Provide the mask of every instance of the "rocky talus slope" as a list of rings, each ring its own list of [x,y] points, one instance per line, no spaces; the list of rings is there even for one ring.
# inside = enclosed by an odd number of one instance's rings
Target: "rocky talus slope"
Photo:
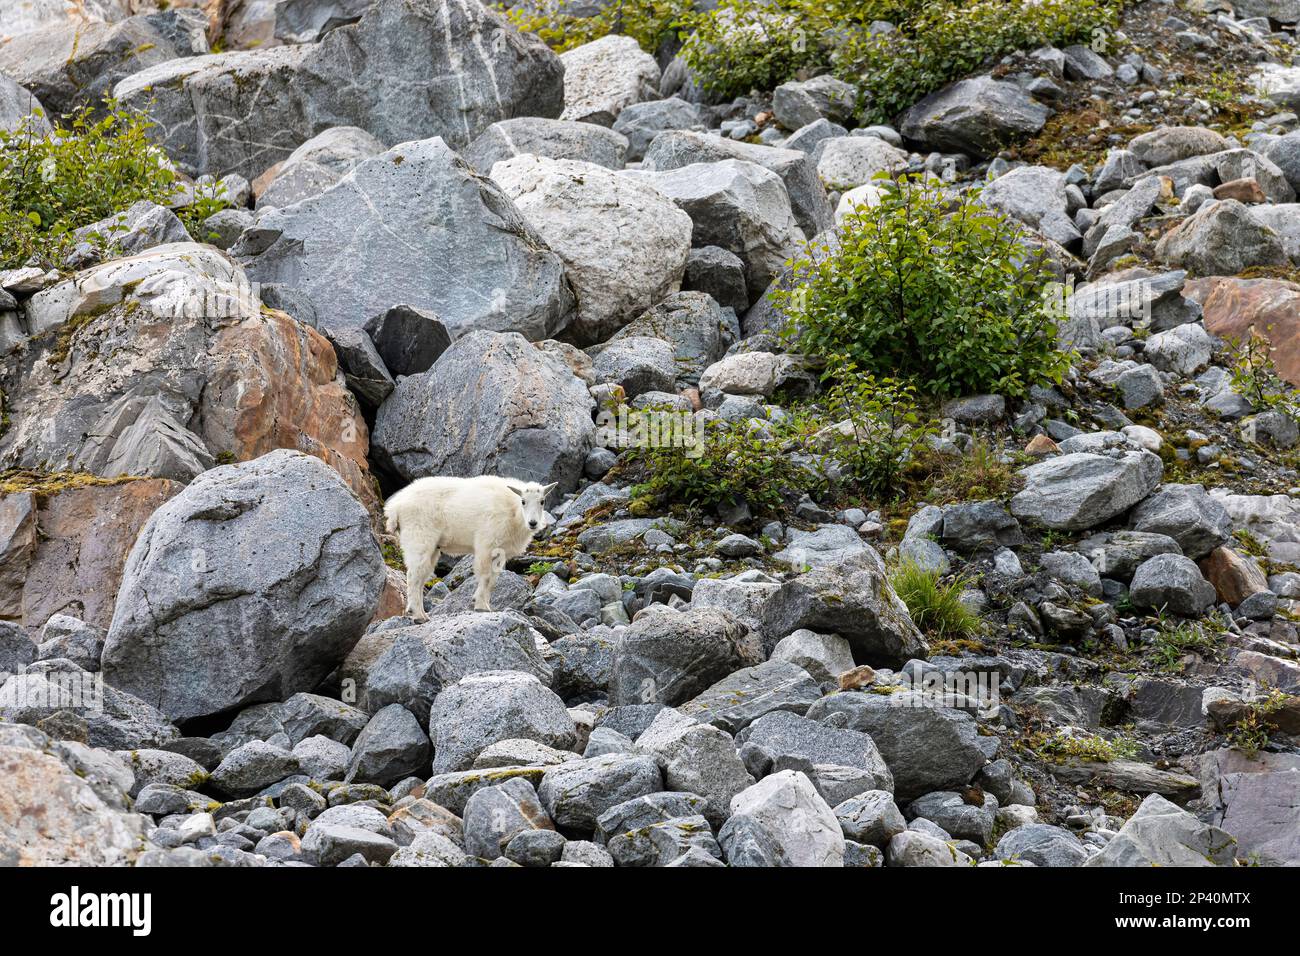
[[[65,262],[17,261],[0,276],[0,864],[179,866],[1300,866],[1300,451],[1300,73],[1295,2],[1130,3],[1102,42],[1040,46],[999,55],[879,124],[863,122],[854,87],[824,71],[722,101],[667,42],[650,52],[618,32],[558,51],[478,0],[89,0],[0,4],[0,129],[44,134],[109,94],[154,122],[150,134],[183,185],[170,202],[130,204],[107,250],[82,233]],[[828,460],[766,440],[820,396],[822,366],[784,334],[783,298],[809,241],[831,242],[881,199],[879,174],[929,176],[952,200],[971,190],[1048,256],[1068,287],[1057,332],[1070,357],[1060,383],[935,400],[925,462],[886,496],[827,489]],[[380,517],[383,497],[422,475],[490,473],[556,484],[549,528],[500,576],[490,613],[473,611],[470,561],[445,558],[424,596],[429,622],[404,618],[406,575]],[[648,493],[653,461],[622,445],[600,414],[618,408],[674,410],[690,422],[748,423],[758,458],[796,458],[803,476],[716,504]],[[961,627],[943,627],[901,572],[944,594]]]

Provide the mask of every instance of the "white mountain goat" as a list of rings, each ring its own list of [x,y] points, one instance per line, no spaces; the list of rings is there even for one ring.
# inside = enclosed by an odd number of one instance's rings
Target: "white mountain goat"
[[[543,502],[556,486],[490,476],[473,478],[429,477],[415,480],[390,498],[385,505],[386,530],[398,536],[407,570],[407,615],[417,620],[427,620],[423,605],[424,584],[432,576],[441,553],[459,556],[473,553],[476,583],[474,610],[489,611],[491,592],[507,561],[524,553],[536,534],[547,522]]]

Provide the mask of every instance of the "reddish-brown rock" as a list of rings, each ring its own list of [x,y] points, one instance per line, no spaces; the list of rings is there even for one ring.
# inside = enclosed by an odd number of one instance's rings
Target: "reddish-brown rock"
[[[1235,607],[1251,595],[1268,589],[1266,576],[1253,559],[1238,553],[1227,547],[1218,546],[1199,562],[1202,573],[1209,582],[1214,585],[1219,600]]]
[[[1213,189],[1213,194],[1216,199],[1230,199],[1249,204],[1257,204],[1267,202],[1268,198],[1257,181],[1251,178],[1242,178],[1223,183]]]
[[[1210,333],[1224,339],[1246,339],[1251,327],[1268,338],[1274,349],[1272,357],[1279,374],[1293,385],[1300,385],[1300,285],[1288,281],[1269,279],[1243,279],[1227,277],[1211,277],[1187,282],[1183,291],[1184,296],[1201,303],[1204,313],[1204,326]]]
[[[68,488],[47,496],[27,491],[10,494],[0,500],[0,618],[17,621],[29,627],[39,627],[55,613],[67,614],[104,628],[109,626],[125,561],[139,531],[153,511],[180,490],[180,484],[164,479],[145,479],[112,484]]]

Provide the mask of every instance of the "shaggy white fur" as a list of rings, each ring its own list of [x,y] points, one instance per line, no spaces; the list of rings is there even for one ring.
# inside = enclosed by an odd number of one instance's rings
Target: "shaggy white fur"
[[[417,479],[391,497],[385,505],[386,529],[397,534],[407,569],[407,615],[417,620],[428,620],[423,605],[423,587],[433,573],[441,553],[459,556],[473,553],[476,584],[474,603],[475,610],[490,611],[490,596],[497,578],[509,559],[525,553],[534,535],[545,526],[546,518],[543,503],[555,486],[490,476],[472,478],[432,477]]]

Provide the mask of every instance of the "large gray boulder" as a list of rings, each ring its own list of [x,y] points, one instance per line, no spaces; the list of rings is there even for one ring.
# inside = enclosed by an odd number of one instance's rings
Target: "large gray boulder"
[[[126,105],[146,109],[159,126],[156,136],[173,160],[192,173],[240,173],[251,180],[315,134],[331,126],[359,126],[389,145],[438,135],[457,149],[495,122],[516,116],[558,116],[563,107],[564,81],[562,62],[537,37],[517,32],[503,16],[472,0],[378,0],[358,22],[332,31],[318,43],[240,51],[164,62],[129,76],[116,85],[115,96]],[[364,76],[382,80],[358,84]]]
[[[1073,867],[1081,865],[1089,858],[1083,843],[1073,833],[1060,827],[1036,823],[1013,828],[1000,839],[995,850],[997,858],[1004,861],[1023,862],[1042,867]]]
[[[1192,559],[1200,559],[1231,539],[1233,527],[1231,519],[1221,503],[1209,495],[1202,485],[1166,484],[1139,504],[1132,512],[1129,524],[1136,532],[1165,535],[1177,542],[1183,553]]]
[[[580,161],[615,170],[624,168],[629,142],[621,133],[589,123],[534,117],[520,117],[495,123],[479,135],[461,153],[482,175],[489,175],[496,163],[524,154],[532,154],[546,158]]]
[[[574,488],[595,430],[591,416],[592,401],[585,385],[557,358],[530,345],[521,335],[478,331],[458,339],[427,372],[403,378],[378,412],[371,444],[377,458],[406,480],[432,475],[456,475],[464,477],[493,474],[560,485],[557,496]]]
[[[1202,821],[1158,794],[1146,796],[1139,808],[1101,852],[1083,864],[1090,867],[1194,867],[1233,866],[1236,842],[1228,832]]]
[[[100,107],[117,82],[134,73],[177,59],[207,54],[206,17],[198,10],[180,9],[125,18],[115,23],[80,23],[70,20],[19,35],[0,46],[0,72],[30,90],[53,113],[68,113],[82,106]]]
[[[690,700],[716,682],[743,667],[757,665],[764,660],[762,646],[748,628],[723,611],[705,609],[674,613],[660,613],[643,617],[628,627],[616,648],[608,697],[612,706],[657,702],[670,707]]]
[[[660,100],[651,100],[624,107],[614,124],[613,131],[626,137],[628,146],[626,160],[640,162],[654,137],[665,130],[690,129],[700,128],[701,118],[699,107],[675,96]]]
[[[50,124],[44,114],[44,107],[31,91],[24,88],[0,71],[0,131],[15,131],[25,120],[36,135],[41,136],[50,131]]]
[[[1122,513],[1147,496],[1158,485],[1164,467],[1159,457],[1150,452],[1133,450],[1111,453],[1077,452],[1060,456],[1025,468],[1020,473],[1025,480],[1025,488],[1011,499],[1010,508],[1015,518],[1037,522],[1049,528],[1065,530],[1082,530],[1100,525]]]
[[[144,699],[175,720],[187,720],[312,689],[348,654],[374,613],[384,581],[384,564],[366,512],[335,472],[315,457],[278,449],[251,462],[217,468],[204,473],[149,518],[128,558],[101,664],[106,682]]]
[[[842,692],[825,697],[810,708],[807,714],[809,720],[824,721],[834,715],[849,729],[862,732],[870,737],[893,775],[895,796],[900,801],[908,801],[936,790],[959,790],[965,787],[985,763],[985,754],[979,743],[975,719],[965,712],[934,706],[934,702],[905,691],[893,694]]]
[[[642,50],[636,40],[629,36],[610,34],[561,54],[564,72],[564,109],[561,119],[590,123],[606,127],[612,126],[624,108],[637,103],[658,98],[660,70],[655,58]]]
[[[865,790],[894,791],[893,775],[870,736],[858,730],[833,726],[792,713],[782,712],[766,713],[737,734],[737,745],[749,745],[763,750],[777,768],[786,763],[806,762],[814,767],[830,767],[851,768],[861,772]]]
[[[553,675],[538,646],[541,637],[518,610],[480,613],[470,612],[437,617],[429,622],[389,631],[393,641],[372,660],[363,663],[356,673],[349,667],[347,675],[358,682],[358,701],[371,714],[393,703],[401,704],[423,720],[427,718],[431,703],[442,689],[475,672],[506,670],[530,673],[549,686]]]
[[[774,640],[803,628],[821,633],[835,633],[846,639],[857,656],[898,666],[910,658],[927,656],[927,648],[905,605],[888,582],[882,562],[873,551],[853,556],[837,564],[818,567],[787,582],[765,601],[761,614],[762,631]]]
[[[568,333],[584,345],[604,341],[628,321],[680,287],[691,243],[692,219],[657,190],[600,166],[571,160],[553,160],[526,154],[496,164],[490,174],[545,242],[563,260],[577,300],[577,311]]]
[[[1235,275],[1253,266],[1284,266],[1290,263],[1278,234],[1256,219],[1248,207],[1236,200],[1227,199],[1205,205],[1161,238],[1156,247],[1156,256],[1165,263],[1188,271],[1200,276]]]
[[[782,177],[796,221],[807,237],[812,237],[833,225],[833,212],[812,157],[802,151],[738,142],[712,134],[683,130],[668,130],[656,136],[645,153],[643,168],[649,170],[666,171],[697,163],[712,163],[730,159],[742,160],[762,166]]]
[[[731,817],[719,832],[719,841],[731,866],[840,867],[844,865],[845,839],[834,812],[816,790],[806,775],[799,771],[785,770],[767,777],[738,794],[731,802]]]
[[[561,262],[498,186],[478,176],[440,137],[404,144],[365,161],[322,194],[263,216],[231,251],[246,258],[246,269],[254,282],[283,284],[309,299],[324,326],[360,326],[399,302],[437,314],[453,337],[475,329],[520,332],[532,341],[551,337],[568,325],[574,302]]]
[[[626,173],[662,193],[689,216],[693,227],[690,240],[693,247],[716,246],[734,253],[744,263],[750,300],[758,298],[778,275],[787,260],[795,256],[804,237],[795,220],[784,183],[778,175],[754,163],[740,160],[724,160],[716,162],[694,164],[667,171]]]
[[[986,156],[1007,144],[1037,133],[1046,123],[1050,110],[1034,100],[1016,84],[982,76],[960,81],[925,97],[903,114],[899,130],[906,139],[930,149]]]
[[[266,172],[255,185],[261,189],[256,202],[258,209],[268,207],[283,208],[324,192],[363,161],[386,151],[386,145],[364,130],[354,126],[338,126],[325,129],[297,147],[288,157]]]
[[[1071,217],[1066,191],[1066,182],[1064,173],[1045,166],[1023,166],[1012,170],[992,181],[980,192],[980,200],[987,206],[1020,220],[1060,245],[1067,246],[1082,238]]]
[[[1185,616],[1198,616],[1213,604],[1216,596],[1215,588],[1203,576],[1197,565],[1191,558],[1174,554],[1160,554],[1148,559],[1137,568],[1130,586],[1130,598],[1134,606],[1167,611],[1173,614]]]
[[[894,174],[903,171],[908,165],[908,153],[874,136],[845,136],[826,139],[814,152],[819,175],[828,189],[844,192],[870,183],[880,173]]]
[[[493,744],[505,740],[530,740],[562,750],[571,750],[576,741],[574,724],[560,698],[531,674],[513,671],[485,671],[471,674],[439,693],[430,716],[429,728],[434,750],[433,773],[438,774],[471,769],[478,754]]]
[[[611,753],[589,759],[569,761],[548,769],[542,779],[538,794],[543,806],[559,826],[588,833],[596,830],[597,820],[607,811],[624,803],[663,790],[662,774],[655,757],[625,753]]]
[[[1230,148],[1230,144],[1221,134],[1204,127],[1178,126],[1162,126],[1136,137],[1126,147],[1140,161],[1150,167],[1164,166],[1195,157],[1219,152]]]

